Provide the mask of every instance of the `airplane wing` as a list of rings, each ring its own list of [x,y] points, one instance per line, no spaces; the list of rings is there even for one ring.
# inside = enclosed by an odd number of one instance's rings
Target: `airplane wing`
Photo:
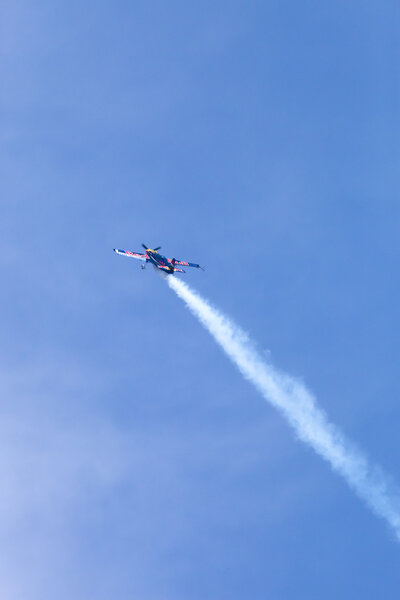
[[[197,268],[203,269],[202,268],[199,264],[187,262],[188,261],[182,261],[175,259],[171,259],[169,258],[167,259],[169,263],[173,263],[174,265],[178,265]]]
[[[147,259],[147,255],[146,254],[131,252],[133,251],[127,251],[118,249],[114,249],[114,250],[117,254],[129,257],[138,259],[144,261],[148,260]]]

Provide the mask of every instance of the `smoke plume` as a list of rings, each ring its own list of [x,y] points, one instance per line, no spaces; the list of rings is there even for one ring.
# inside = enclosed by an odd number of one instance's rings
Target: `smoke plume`
[[[281,372],[266,362],[257,351],[249,338],[242,329],[193,290],[185,283],[173,276],[168,276],[167,281],[169,285],[210,333],[243,375],[248,380],[256,387],[263,397],[281,413],[293,428],[298,438],[313,448],[315,452],[329,462],[332,468],[344,478],[350,487],[369,507],[378,516],[386,520],[400,542],[400,499],[398,492],[388,476],[371,464],[364,454],[354,447],[334,424],[330,423],[325,413],[318,406],[315,398],[300,381]]]

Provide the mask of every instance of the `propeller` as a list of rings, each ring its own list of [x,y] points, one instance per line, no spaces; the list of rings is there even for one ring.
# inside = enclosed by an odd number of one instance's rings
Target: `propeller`
[[[146,245],[142,243],[142,247],[146,249],[146,250],[150,250],[149,249]],[[158,250],[161,249],[161,246],[159,246],[153,249],[156,251]]]

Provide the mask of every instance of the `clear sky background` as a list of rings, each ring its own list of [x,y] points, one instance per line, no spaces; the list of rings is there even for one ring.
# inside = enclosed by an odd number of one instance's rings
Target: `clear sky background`
[[[275,365],[304,380],[334,422],[400,483],[399,400],[400,205],[399,200],[399,9],[396,0],[234,1],[98,1],[4,0],[1,9],[1,105],[2,113],[0,242],[2,342],[0,348],[0,596],[9,600],[131,599],[160,600],[297,600],[398,599],[400,591],[400,547],[384,522],[376,519],[321,459],[295,439],[286,422],[245,382],[205,331],[154,272],[111,252],[114,247],[136,250],[161,244],[166,255],[205,264],[207,272],[194,271],[181,276],[246,329]]]

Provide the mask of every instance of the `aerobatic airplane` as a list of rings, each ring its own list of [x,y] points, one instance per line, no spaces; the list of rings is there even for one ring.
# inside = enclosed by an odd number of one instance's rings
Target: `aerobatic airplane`
[[[144,262],[141,266],[143,270],[147,263],[151,263],[155,268],[160,270],[167,274],[174,274],[174,272],[185,272],[184,270],[176,267],[176,265],[204,269],[198,264],[178,260],[174,258],[170,259],[165,257],[158,252],[161,246],[156,247],[155,249],[151,249],[143,244],[142,245],[146,252],[144,254],[135,252],[116,249],[114,250],[117,254],[130,257],[135,258]]]

